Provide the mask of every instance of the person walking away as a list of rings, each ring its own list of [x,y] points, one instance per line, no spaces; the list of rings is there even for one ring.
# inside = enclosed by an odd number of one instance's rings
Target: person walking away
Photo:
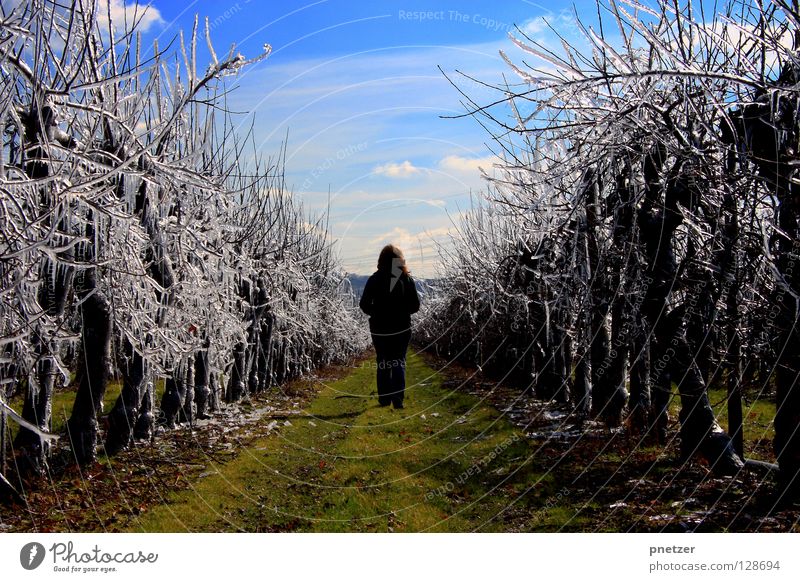
[[[402,251],[391,243],[382,249],[378,257],[377,271],[370,276],[366,283],[359,306],[369,316],[369,326],[373,344],[376,352],[378,401],[380,406],[387,406],[392,403],[395,408],[402,408],[405,392],[405,378],[406,354],[411,335],[411,315],[419,310],[420,304],[415,283],[407,267]]]

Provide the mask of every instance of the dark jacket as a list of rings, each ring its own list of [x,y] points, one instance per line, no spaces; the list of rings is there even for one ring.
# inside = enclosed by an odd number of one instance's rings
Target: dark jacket
[[[420,307],[420,303],[415,283],[411,276],[403,273],[398,277],[393,277],[389,271],[378,270],[370,276],[366,283],[360,302],[360,307],[369,317],[370,329],[372,333],[394,333],[410,329],[410,315],[417,312]]]

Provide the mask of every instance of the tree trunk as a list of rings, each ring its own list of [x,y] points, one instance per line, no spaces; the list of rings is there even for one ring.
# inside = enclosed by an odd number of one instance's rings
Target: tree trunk
[[[651,424],[650,419],[652,411],[652,406],[650,386],[650,341],[637,324],[632,347],[633,363],[631,367],[630,380],[631,396],[630,400],[631,422],[632,428],[638,432],[644,431]]]
[[[782,493],[791,498],[797,498],[800,494],[800,426],[800,386],[798,386],[798,376],[800,372],[800,340],[797,329],[798,324],[797,311],[793,309],[795,318],[793,324],[794,328],[784,332],[780,342],[783,354],[780,360],[776,376],[776,400],[775,435],[774,446],[780,470],[779,475]],[[789,308],[785,307],[787,314],[784,325],[788,318]]]
[[[735,117],[737,124],[735,131],[724,137],[743,149],[757,167],[768,192],[778,201],[776,219],[779,230],[773,236],[776,296],[774,304],[778,306],[778,315],[772,323],[772,330],[778,337],[775,383],[776,389],[776,407],[774,447],[780,469],[778,474],[781,497],[794,498],[800,496],[800,391],[797,381],[800,376],[800,304],[800,267],[796,263],[800,248],[800,194],[792,178],[796,173],[790,165],[796,158],[798,127],[797,117],[798,107],[797,97],[789,91],[775,91],[742,108]],[[796,86],[798,78],[797,66],[786,62],[775,88]]]
[[[610,339],[607,327],[609,307],[607,294],[604,259],[601,253],[598,237],[600,227],[598,215],[598,184],[593,172],[589,170],[585,179],[584,188],[586,211],[586,229],[589,269],[589,310],[591,315],[590,324],[590,349],[592,396],[592,415],[602,418],[612,426],[618,424],[615,413],[616,408],[612,402],[614,393],[613,380],[608,376],[610,360]]]
[[[779,202],[777,221],[781,232],[775,236],[777,268],[782,280],[778,282],[778,304],[780,311],[778,323],[779,341],[776,380],[776,407],[774,447],[780,469],[779,474],[781,492],[788,498],[800,498],[800,387],[797,382],[800,377],[800,267],[797,263],[797,258],[800,254],[800,189],[790,178],[793,173],[786,160],[796,158],[796,153],[785,151],[796,145],[798,108],[796,98],[789,104],[783,104],[793,112],[785,118],[794,120],[794,126],[786,129],[785,134],[794,135],[794,140],[767,135],[767,139],[774,137],[773,143],[760,144],[767,147],[780,143],[778,157],[766,170],[768,178],[777,194]],[[796,84],[798,74],[792,70],[787,76]],[[770,131],[775,133],[773,119],[766,119]]]
[[[584,354],[580,358],[576,366],[575,377],[574,390],[571,401],[575,411],[579,416],[584,416],[588,415],[590,409],[591,389],[591,371],[588,356]]]
[[[556,371],[556,351],[553,345],[553,340],[550,333],[543,326],[542,331],[539,335],[540,339],[533,347],[536,355],[535,360],[536,371],[535,394],[538,399],[545,400],[549,400],[554,397],[561,382]]]
[[[210,377],[208,363],[208,350],[211,342],[207,339],[204,343],[204,348],[195,354],[194,363],[195,366],[194,371],[196,414],[197,419],[205,419],[209,418],[209,407],[211,396],[211,389],[209,386]]]
[[[263,373],[261,364],[264,358],[264,349],[262,335],[265,331],[264,318],[269,312],[269,298],[264,279],[256,277],[255,289],[253,293],[254,303],[252,310],[252,321],[249,333],[249,362],[248,391],[253,394],[260,392],[264,388]]]
[[[242,399],[246,392],[246,385],[245,381],[246,375],[246,346],[245,342],[238,342],[235,346],[233,356],[233,364],[225,395],[226,402],[236,402]]]
[[[560,333],[561,338],[559,346],[559,374],[563,381],[555,397],[558,402],[565,403],[569,403],[573,389],[572,374],[572,361],[573,357],[572,350],[572,339],[570,335],[562,330]]]
[[[188,423],[192,425],[195,418],[195,410],[196,406],[195,399],[195,365],[194,356],[189,356],[183,366],[183,391],[179,415],[180,421]]]
[[[780,470],[779,475],[781,490],[789,498],[800,497],[800,418],[800,387],[797,382],[800,377],[800,315],[797,298],[800,294],[800,267],[795,258],[800,255],[800,207],[795,200],[798,194],[791,192],[781,198],[779,221],[782,232],[792,235],[792,240],[786,240],[782,235],[778,260],[778,268],[783,278],[785,287],[779,290],[780,329],[776,378],[776,409],[774,446]]]
[[[184,403],[185,395],[185,374],[184,363],[180,362],[175,368],[165,382],[165,391],[162,397],[161,406],[161,411],[164,417],[165,423],[168,428],[175,428],[179,420],[179,416]]]
[[[149,440],[153,438],[155,423],[155,395],[153,381],[145,383],[139,414],[134,427],[134,431],[133,435],[135,439],[144,440]]]
[[[635,297],[633,280],[640,275],[633,246],[634,210],[635,203],[633,193],[629,183],[630,169],[627,164],[619,170],[614,191],[614,223],[612,235],[612,247],[609,252],[612,267],[608,290],[612,298],[611,309],[611,321],[612,325],[609,361],[603,365],[607,367],[606,377],[608,390],[606,422],[613,426],[620,425],[629,396],[626,386],[626,379],[628,375],[628,362],[632,339],[635,332],[635,321],[638,315],[632,301]]]
[[[727,358],[728,362],[727,403],[728,431],[731,436],[734,449],[740,457],[744,458],[742,395],[743,373],[741,347],[741,337],[739,329],[739,303],[740,273],[737,249],[739,237],[739,226],[737,209],[732,193],[726,193],[723,206],[727,215],[724,233],[725,239],[723,282],[727,286],[726,305],[728,340]],[[732,159],[728,170],[733,174],[734,162]]]
[[[52,416],[52,400],[58,372],[57,358],[60,345],[56,334],[37,323],[33,334],[34,358],[37,373],[29,374],[21,417],[44,431],[50,431]],[[37,291],[37,301],[41,309],[50,319],[49,323],[57,327],[64,314],[67,297],[72,287],[73,269],[50,258],[44,258],[38,271],[42,280]],[[48,106],[43,106],[40,113],[35,106],[24,119],[26,125],[23,142],[37,144],[31,150],[25,173],[32,179],[41,179],[50,176],[49,153],[41,140],[52,139],[52,126],[55,122],[53,110]],[[44,474],[46,459],[49,453],[49,445],[35,433],[21,426],[14,443],[22,452],[20,464],[21,473]],[[58,202],[53,195],[52,186],[46,185],[39,190],[39,203],[45,226],[52,226],[53,211]],[[59,222],[51,245],[56,246],[70,239],[70,224],[66,218]],[[68,250],[57,254],[68,261],[74,260],[72,251]]]
[[[741,355],[741,344],[738,331],[733,329],[731,343],[728,352],[730,361],[728,381],[727,405],[728,431],[731,436],[734,449],[740,457],[744,458],[743,420],[742,401],[742,381],[743,377]]]
[[[126,448],[132,441],[134,437],[134,430],[143,402],[149,380],[144,359],[140,353],[133,348],[129,341],[125,338],[123,350],[127,357],[118,367],[122,375],[122,390],[114,406],[109,414],[109,426],[105,445],[106,453],[112,455]]]
[[[6,464],[7,459],[6,455],[7,451],[7,431],[6,415],[5,408],[1,405],[5,405],[5,384],[0,382],[0,475],[4,475],[7,473]],[[1,376],[0,380],[4,379]]]
[[[46,431],[50,431],[52,415],[52,402],[57,372],[55,357],[48,348],[41,345],[45,341],[38,332],[34,344],[38,358],[38,362],[35,367],[36,372],[29,375],[21,414],[23,418],[40,429]],[[19,464],[21,473],[44,475],[46,467],[46,460],[49,454],[49,445],[34,432],[21,426],[14,441],[14,447],[21,451]]]
[[[624,291],[615,295],[612,307],[612,333],[606,378],[610,392],[607,399],[605,419],[610,426],[619,426],[622,422],[622,416],[628,401],[628,394],[625,384],[627,373],[628,352],[630,345],[630,305],[628,305],[626,293]]]
[[[261,325],[262,329],[259,337],[261,346],[259,353],[258,368],[259,390],[262,391],[268,389],[271,384],[271,361],[272,339],[273,316],[271,311],[268,307],[265,316],[262,320]]]
[[[714,473],[725,475],[735,475],[744,465],[743,461],[737,453],[730,438],[719,425],[709,402],[704,378],[694,358],[694,353],[682,333],[678,332],[671,343],[674,347],[674,356],[672,360],[672,369],[679,379],[678,385],[681,401],[680,420],[681,452],[683,459],[687,460],[698,453],[708,460]]]
[[[217,370],[211,367],[209,375],[209,407],[211,411],[216,411],[220,410],[221,403],[223,399],[220,376],[222,374]]]
[[[743,462],[735,452],[729,438],[716,421],[707,397],[706,384],[694,358],[694,353],[687,340],[684,320],[687,315],[692,316],[690,305],[686,304],[668,311],[668,298],[673,287],[680,284],[673,246],[673,234],[683,220],[678,205],[692,199],[692,186],[683,180],[683,169],[679,160],[675,168],[678,178],[663,186],[664,204],[661,210],[655,203],[659,197],[658,182],[647,178],[648,189],[647,198],[640,211],[643,238],[647,257],[649,285],[643,309],[648,326],[652,329],[654,353],[657,358],[654,371],[658,374],[656,400],[657,434],[664,436],[663,423],[665,419],[671,381],[677,382],[681,400],[681,450],[686,460],[697,452],[705,456],[717,473],[729,475],[743,467]],[[648,163],[656,160],[652,155]]]
[[[96,287],[94,271],[96,267],[91,267],[79,276],[81,280],[79,295],[81,300],[80,311],[82,324],[81,335],[82,350],[79,373],[81,378],[70,418],[66,424],[75,460],[80,464],[87,464],[95,461],[98,436],[98,424],[97,417],[101,409],[108,382],[109,357],[111,334],[111,322],[109,305],[102,293]]]

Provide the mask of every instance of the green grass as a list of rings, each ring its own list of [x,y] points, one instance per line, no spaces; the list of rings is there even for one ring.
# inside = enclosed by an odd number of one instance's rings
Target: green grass
[[[490,406],[469,395],[447,391],[440,386],[442,379],[417,356],[409,355],[406,408],[400,411],[376,406],[374,367],[359,367],[346,377],[322,388],[303,415],[267,437],[256,440],[231,462],[208,467],[214,473],[194,481],[189,489],[173,493],[165,504],[152,506],[141,515],[129,520],[127,528],[133,531],[323,531],[329,532],[418,531],[507,531],[514,528],[537,531],[556,530],[567,515],[574,518],[574,509],[566,506],[567,500],[556,497],[561,485],[554,482],[552,475],[539,473],[534,466],[531,445]],[[581,519],[573,519],[574,529],[581,529]]]
[[[52,406],[52,421],[51,432],[59,434],[66,430],[66,423],[71,414],[77,390],[77,386],[71,386],[54,392]],[[122,383],[118,381],[110,381],[103,399],[103,413],[107,414],[113,407],[120,394]],[[24,402],[22,394],[16,396],[9,401],[9,406],[21,413]],[[158,379],[156,383],[156,406],[159,403],[165,388],[164,379]],[[19,428],[16,423],[9,423],[12,439],[16,437]]]
[[[774,437],[774,420],[776,408],[774,403],[764,398],[743,401],[743,435],[745,456],[755,459],[774,462],[774,455],[771,451],[772,441]],[[725,389],[710,388],[708,392],[709,400],[715,413],[717,420],[724,430],[728,431],[727,398],[727,393]],[[680,409],[680,399],[676,392],[678,388],[674,387],[674,393],[670,401],[670,415],[676,419]]]
[[[675,506],[690,488],[698,508],[722,508],[731,517],[744,515],[733,531],[751,531],[759,506],[743,511],[753,494],[737,487],[726,488],[726,499],[720,502],[717,482],[697,480],[697,472],[676,471],[678,463],[658,445],[641,446],[623,435],[608,439],[587,438],[573,444],[525,437],[489,403],[459,387],[466,375],[449,367],[440,375],[415,355],[409,357],[406,409],[399,411],[376,406],[375,371],[369,359],[353,368],[335,367],[326,372],[341,378],[326,385],[315,379],[299,379],[240,406],[243,411],[265,411],[258,425],[223,414],[209,427],[181,427],[127,452],[84,468],[68,467],[52,486],[30,494],[31,515],[49,515],[19,523],[20,532],[42,527],[43,531],[323,531],[328,532],[505,531],[659,531],[665,524],[648,522],[650,516],[679,513]],[[770,460],[774,405],[765,399],[745,405],[745,449],[748,458]],[[74,392],[60,391],[54,403],[56,430],[62,426],[72,406]],[[722,426],[726,426],[724,389],[708,393]],[[112,406],[120,387],[113,383],[105,397],[106,411]],[[670,405],[674,421],[680,408],[677,392]],[[474,394],[489,396],[489,392],[476,381]],[[493,403],[504,403],[505,394],[491,392]],[[728,517],[703,527],[715,532]],[[267,404],[279,406],[274,418],[270,414]],[[264,436],[274,420],[280,427]],[[163,381],[156,387],[160,399]]]

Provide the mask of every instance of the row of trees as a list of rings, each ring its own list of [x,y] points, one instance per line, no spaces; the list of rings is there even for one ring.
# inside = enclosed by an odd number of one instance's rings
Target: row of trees
[[[735,0],[713,15],[703,2],[598,2],[598,19],[592,27],[578,20],[581,39],[561,38],[559,50],[518,33],[513,40],[532,60],[522,66],[505,57],[523,84],[497,86],[497,101],[477,104],[464,94],[468,111],[491,135],[500,162],[489,182],[488,198],[465,216],[446,260],[447,276],[437,297],[429,301],[421,329],[424,341],[439,351],[515,377],[540,397],[572,403],[578,415],[595,415],[614,427],[628,417],[631,427],[663,441],[666,436],[668,400],[676,384],[680,399],[680,438],[683,457],[704,456],[718,473],[731,474],[743,468],[742,389],[776,397],[775,448],[782,490],[800,492],[800,328],[800,270],[796,266],[800,237],[799,142],[800,18],[797,1]],[[729,435],[718,425],[708,399],[708,385],[727,386]]]
[[[93,461],[101,437],[109,454],[152,435],[157,421],[169,426],[207,415],[224,401],[234,402],[319,365],[346,357],[365,345],[352,304],[341,291],[343,273],[335,261],[323,220],[310,220],[283,181],[283,153],[265,161],[225,112],[225,78],[269,54],[247,61],[233,49],[221,59],[213,50],[207,23],[204,31],[211,62],[203,73],[197,65],[198,26],[171,51],[145,47],[137,30],[145,11],[126,9],[123,22],[114,21],[110,2],[33,0],[2,11],[0,26],[0,125],[3,131],[0,183],[0,419],[2,467],[8,467],[7,418],[22,425],[12,446],[22,472],[42,473],[50,451],[53,392],[73,382],[78,386],[64,439],[78,463]],[[108,415],[108,430],[102,435],[97,421],[110,376],[122,379],[121,395]],[[163,399],[155,402],[156,378],[167,378]],[[23,410],[13,410],[7,403],[16,394],[24,394]]]

